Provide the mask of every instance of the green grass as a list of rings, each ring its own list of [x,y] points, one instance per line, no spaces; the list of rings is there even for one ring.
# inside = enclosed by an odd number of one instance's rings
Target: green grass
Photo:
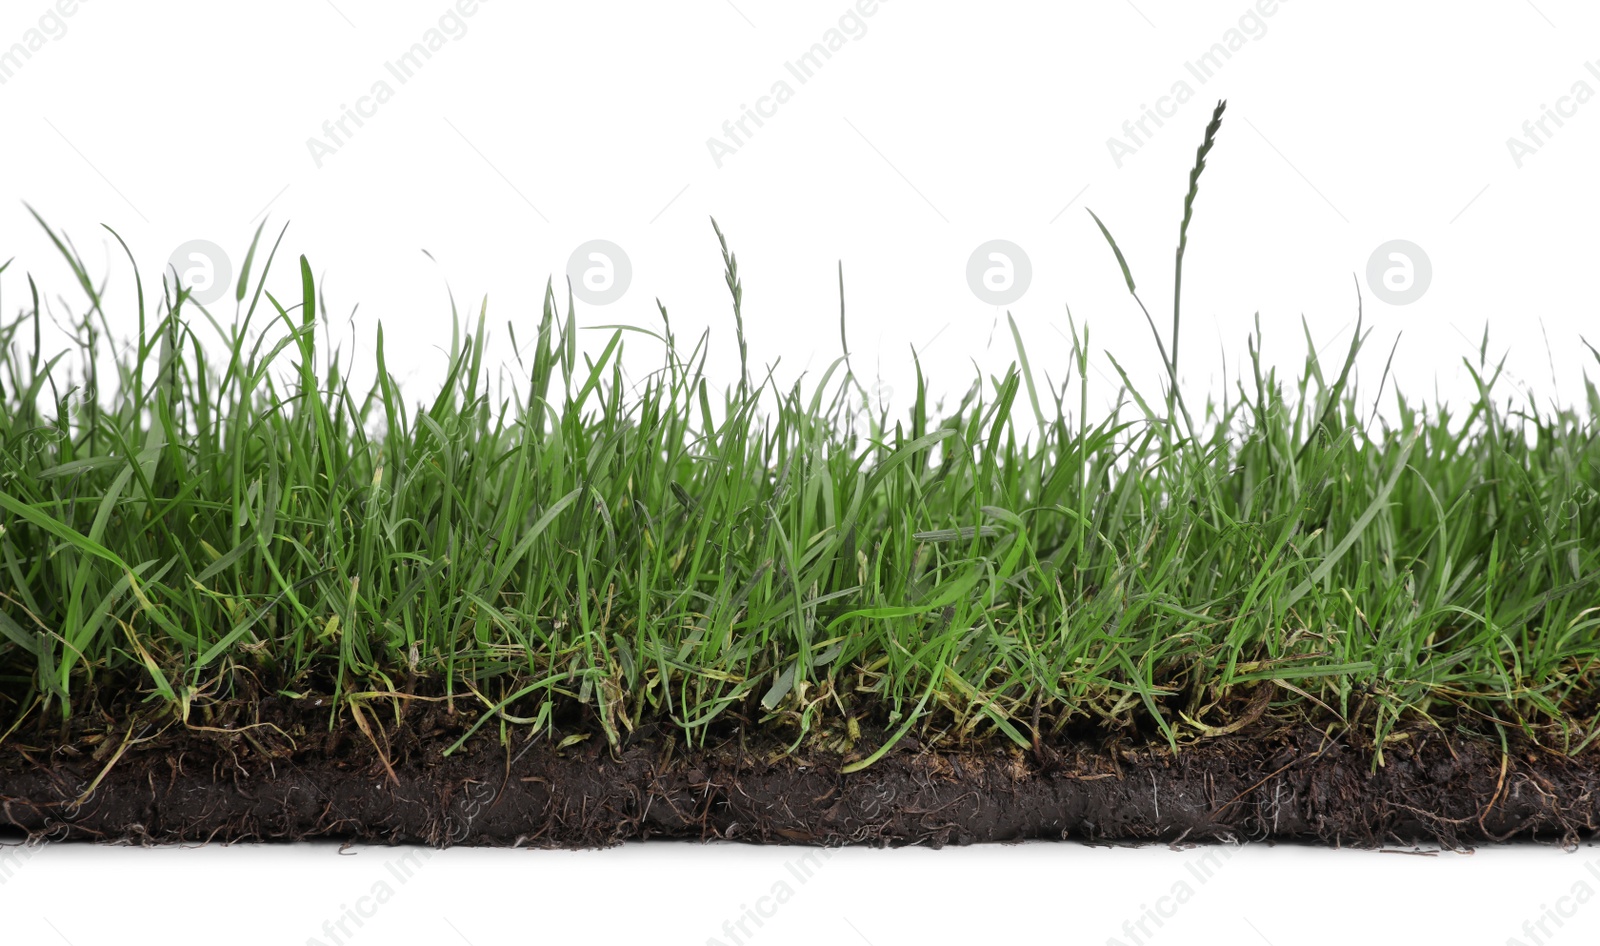
[[[502,733],[532,728],[560,739],[595,725],[611,740],[652,722],[697,742],[735,721],[796,744],[851,747],[862,725],[1027,746],[1073,727],[1137,728],[1179,744],[1217,732],[1269,695],[1275,716],[1301,717],[1379,749],[1400,724],[1524,732],[1569,753],[1594,740],[1600,641],[1600,395],[1588,384],[1588,416],[1500,398],[1488,357],[1469,364],[1480,393],[1464,414],[1418,404],[1386,384],[1358,393],[1354,370],[1362,328],[1336,371],[1311,355],[1293,382],[1263,371],[1251,337],[1252,377],[1193,412],[1176,389],[1179,305],[1161,355],[1170,380],[1157,399],[1128,388],[1122,410],[1091,421],[1087,389],[1090,332],[1072,324],[1073,358],[1055,380],[1031,368],[1019,334],[1016,366],[975,383],[949,410],[930,403],[924,379],[903,416],[861,410],[866,394],[844,355],[813,383],[781,389],[748,370],[737,260],[722,242],[744,374],[728,391],[714,391],[705,374],[708,338],[681,344],[663,308],[659,327],[613,330],[597,358],[579,357],[575,314],[548,288],[534,339],[510,326],[520,385],[491,386],[486,315],[454,321],[448,379],[430,404],[408,401],[386,368],[379,329],[375,385],[353,390],[304,257],[295,299],[265,292],[278,247],[246,261],[227,324],[172,289],[139,301],[137,340],[113,348],[102,295],[68,240],[50,230],[86,298],[71,324],[82,350],[53,355],[39,350],[46,307],[33,283],[17,318],[0,326],[0,734],[133,703],[198,724],[214,702],[310,692],[337,694],[329,720],[391,711],[397,691],[437,697]],[[629,341],[665,350],[660,369],[637,382],[619,367]],[[1191,177],[1177,262],[1178,278],[1199,176],[1220,120],[1219,107]]]

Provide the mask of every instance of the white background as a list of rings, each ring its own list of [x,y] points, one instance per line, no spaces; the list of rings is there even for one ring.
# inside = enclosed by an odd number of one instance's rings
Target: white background
[[[1597,100],[1578,107],[1518,163],[1507,144],[1582,80],[1600,91],[1599,9],[1575,0],[1463,0],[1409,3],[1281,1],[1252,21],[1246,0],[945,3],[884,0],[804,85],[785,70],[851,8],[845,0],[523,3],[487,0],[403,86],[385,68],[451,9],[447,0],[284,0],[268,3],[82,1],[0,85],[0,260],[18,258],[0,281],[0,306],[13,318],[26,295],[25,271],[72,307],[82,298],[22,202],[71,235],[95,273],[110,275],[113,328],[132,331],[131,274],[103,223],[128,240],[148,283],[187,240],[215,241],[239,264],[256,224],[292,222],[269,290],[297,298],[296,255],[308,254],[344,331],[344,348],[369,353],[377,320],[386,325],[390,364],[415,400],[430,397],[450,334],[448,286],[467,310],[487,296],[491,329],[532,328],[545,281],[562,279],[573,248],[596,237],[621,245],[634,267],[630,291],[608,307],[578,305],[580,322],[659,325],[654,299],[669,307],[680,339],[711,330],[717,380],[732,381],[738,359],[711,215],[721,223],[741,261],[752,362],[787,384],[839,354],[837,265],[845,267],[853,362],[902,408],[909,399],[913,346],[938,393],[956,393],[1015,357],[1002,312],[969,292],[965,265],[979,243],[1006,238],[1030,255],[1034,282],[1011,307],[1036,370],[1065,378],[1067,310],[1091,329],[1097,404],[1115,399],[1107,348],[1145,385],[1161,376],[1150,335],[1085,207],[1113,228],[1163,332],[1170,309],[1172,254],[1188,168],[1215,99],[1231,104],[1200,193],[1185,279],[1184,384],[1212,395],[1246,363],[1245,336],[1259,312],[1269,360],[1293,374],[1304,352],[1301,317],[1327,358],[1343,352],[1361,291],[1374,336],[1360,366],[1370,389],[1397,337],[1396,380],[1412,396],[1459,401],[1472,390],[1462,367],[1486,329],[1513,382],[1542,401],[1578,402],[1594,327]],[[1180,874],[1186,854],[1035,847],[839,855],[754,941],[860,937],[874,944],[1022,937],[1100,943]],[[371,942],[451,942],[441,910],[478,946],[580,935],[602,941],[705,942],[794,852],[658,846],[587,855],[459,852],[439,856],[359,938]],[[1246,851],[1159,935],[1174,941],[1348,942],[1353,935],[1501,943],[1585,875],[1583,858],[1526,849],[1438,859],[1280,849]],[[369,884],[385,852],[346,858],[316,848],[159,853],[48,849],[0,888],[0,905],[25,942],[152,942],[203,935],[243,942],[301,943]],[[1427,251],[1434,280],[1420,301],[1397,307],[1375,300],[1364,273],[1374,248],[1398,238]],[[718,166],[706,144],[781,79],[794,95]],[[395,94],[318,165],[306,143],[383,78]],[[1106,144],[1183,79],[1194,96],[1118,166]],[[0,52],[41,26],[47,0],[3,0]],[[1233,28],[1251,35],[1204,84],[1185,68]],[[1600,928],[1600,908],[1589,908],[1565,930],[1558,941],[1580,942]],[[629,365],[652,365],[660,353],[631,337]]]
[[[886,0],[805,85],[785,70],[850,9],[846,0],[539,3],[486,0],[405,85],[385,69],[447,13],[449,0],[306,0],[247,4],[88,1],[0,89],[1,257],[19,257],[0,283],[11,315],[22,300],[24,270],[76,302],[78,293],[22,201],[73,236],[94,271],[131,292],[131,274],[102,222],[126,238],[151,282],[181,243],[210,239],[240,261],[256,224],[291,225],[271,288],[297,298],[296,255],[308,254],[339,320],[361,305],[343,343],[370,352],[376,320],[385,322],[390,365],[422,400],[442,374],[449,329],[447,283],[465,310],[488,298],[490,327],[531,326],[547,279],[563,280],[569,254],[591,238],[620,244],[635,269],[630,292],[606,308],[580,306],[581,321],[659,326],[658,297],[686,340],[709,326],[721,381],[737,370],[732,318],[709,217],[717,216],[742,262],[752,362],[788,384],[808,367],[815,377],[839,352],[837,266],[844,264],[854,364],[909,402],[915,346],[937,391],[956,392],[1015,357],[1002,313],[967,290],[966,261],[978,244],[1000,237],[1020,245],[1033,260],[1033,285],[1011,308],[1037,368],[1059,383],[1067,371],[1066,306],[1091,329],[1097,404],[1114,399],[1107,349],[1146,387],[1161,377],[1149,332],[1085,207],[1093,208],[1120,239],[1161,331],[1168,330],[1173,249],[1188,169],[1215,99],[1232,103],[1198,202],[1187,268],[1182,375],[1197,397],[1240,375],[1253,316],[1260,312],[1269,360],[1296,372],[1305,351],[1301,317],[1328,358],[1343,352],[1369,255],[1386,240],[1411,239],[1431,257],[1434,283],[1418,303],[1393,308],[1368,297],[1367,387],[1372,388],[1397,335],[1396,377],[1413,397],[1458,399],[1472,392],[1460,359],[1475,355],[1485,325],[1516,382],[1569,403],[1582,401],[1581,370],[1595,365],[1578,338],[1593,319],[1594,157],[1600,102],[1586,104],[1518,167],[1506,143],[1590,74],[1599,9],[1571,0],[1329,4],[1282,0],[1205,84],[1186,69],[1253,9],[1246,0],[956,4]],[[795,94],[718,168],[706,143],[783,78]],[[1106,143],[1184,79],[1194,96],[1119,168]],[[395,95],[318,167],[307,143],[383,78]],[[49,7],[46,0],[7,0],[0,15],[0,44],[22,39]],[[655,366],[660,354],[633,335],[630,365]],[[131,332],[134,310],[125,295],[112,324]]]
[[[1094,848],[1067,843],[932,850],[808,849],[658,842],[596,852],[360,848],[343,853],[334,844],[158,850],[47,846],[19,866],[0,890],[5,942],[33,946],[198,943],[280,946],[336,942],[322,927],[346,917],[344,943],[509,946],[516,944],[733,944],[722,926],[761,911],[762,926],[747,918],[743,946],[981,944],[1135,944],[1123,925],[1145,919],[1144,943],[1197,943],[1233,946],[1347,946],[1352,943],[1421,944],[1593,943],[1600,932],[1600,847],[1570,852],[1525,846],[1436,855],[1323,850],[1289,845],[1234,848]],[[381,903],[374,891],[381,880],[389,889]],[[766,902],[781,882],[789,892]]]

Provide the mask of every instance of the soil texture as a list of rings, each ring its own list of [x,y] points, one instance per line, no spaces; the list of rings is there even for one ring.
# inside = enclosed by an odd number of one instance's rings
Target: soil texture
[[[1456,846],[1530,838],[1570,844],[1592,836],[1600,825],[1600,750],[1572,757],[1528,743],[1418,730],[1390,740],[1379,767],[1370,752],[1312,728],[1269,723],[1170,750],[1166,743],[1123,736],[1076,738],[1025,750],[1008,743],[956,749],[903,740],[872,766],[846,774],[841,768],[882,743],[883,733],[865,733],[848,756],[744,738],[736,731],[707,746],[690,748],[647,727],[614,748],[597,732],[566,746],[516,730],[504,744],[491,724],[445,756],[466,730],[461,718],[436,705],[385,716],[370,704],[351,724],[328,729],[328,711],[314,702],[270,699],[206,724],[137,720],[48,739],[15,733],[0,748],[0,831],[17,837],[136,843],[332,839],[376,843],[584,848],[654,838],[830,845],[942,845],[1046,839],[1123,842],[1283,840],[1366,847],[1416,843]]]

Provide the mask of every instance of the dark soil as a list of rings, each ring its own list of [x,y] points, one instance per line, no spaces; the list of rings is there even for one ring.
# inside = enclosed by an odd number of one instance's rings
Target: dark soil
[[[491,724],[448,759],[442,752],[464,732],[462,715],[413,704],[403,720],[371,703],[356,724],[329,731],[327,707],[270,699],[250,706],[247,720],[100,722],[101,729],[45,738],[15,734],[0,747],[0,831],[40,838],[130,842],[283,841],[322,838],[394,843],[591,847],[649,838],[724,839],[763,843],[933,845],[1046,838],[1125,842],[1278,839],[1352,846],[1433,843],[1456,846],[1529,837],[1568,843],[1591,837],[1600,825],[1600,751],[1573,758],[1526,743],[1502,753],[1500,739],[1417,730],[1389,744],[1380,768],[1368,752],[1308,727],[1261,722],[1248,731],[1183,746],[1176,755],[1163,743],[1099,736],[1024,752],[1006,742],[979,749],[939,749],[905,739],[875,765],[847,776],[837,754],[744,741],[736,731],[716,745],[688,750],[671,738],[643,730],[613,751],[598,733],[563,750],[543,736],[526,742],[526,729],[503,745]],[[880,744],[881,734],[868,733],[850,759]]]

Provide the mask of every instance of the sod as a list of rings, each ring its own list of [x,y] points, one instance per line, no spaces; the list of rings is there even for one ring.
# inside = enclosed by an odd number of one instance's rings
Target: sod
[[[872,405],[850,362],[841,272],[840,357],[817,379],[782,389],[748,365],[739,263],[718,229],[742,374],[718,394],[705,373],[710,338],[681,344],[663,307],[659,326],[614,328],[598,356],[580,356],[575,306],[547,285],[537,328],[507,327],[517,374],[508,382],[487,364],[488,314],[454,319],[447,379],[431,402],[409,402],[386,367],[380,327],[373,386],[353,389],[305,257],[291,299],[266,289],[282,241],[250,244],[226,321],[165,280],[152,296],[135,274],[138,335],[113,346],[105,299],[71,241],[43,221],[83,299],[53,306],[33,283],[0,343],[0,824],[33,837],[150,841],[337,837],[396,842],[581,846],[660,836],[812,843],[932,843],[1072,837],[1101,840],[1310,839],[1339,844],[1588,837],[1600,824],[1600,502],[1600,393],[1589,383],[1586,414],[1502,395],[1486,341],[1471,369],[1479,394],[1463,415],[1414,400],[1382,374],[1368,391],[1355,368],[1367,331],[1360,320],[1341,364],[1324,367],[1312,350],[1292,382],[1261,366],[1259,330],[1248,340],[1253,376],[1200,407],[1179,388],[1182,266],[1205,164],[1223,123],[1220,103],[1200,145],[1182,206],[1170,331],[1160,331],[1107,224],[1092,218],[1150,326],[1167,380],[1155,397],[1128,386],[1110,417],[1089,417],[1089,330],[1070,322],[1071,361],[1034,365],[1013,323],[1017,360],[1002,376],[979,377],[952,408],[932,401],[924,378],[903,415]],[[628,341],[662,350],[661,368],[639,380],[621,368]],[[51,318],[72,330],[77,348],[46,353],[40,328]]]

